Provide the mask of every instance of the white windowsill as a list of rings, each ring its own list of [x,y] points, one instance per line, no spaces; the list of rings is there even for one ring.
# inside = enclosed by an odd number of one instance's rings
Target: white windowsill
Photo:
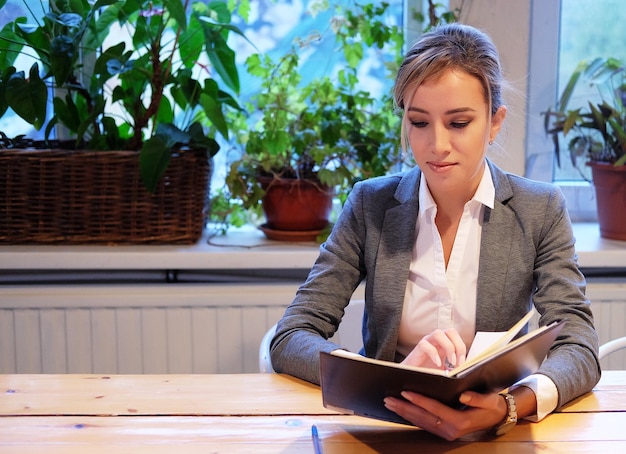
[[[11,270],[222,270],[247,269],[309,269],[318,255],[318,246],[314,243],[285,243],[266,240],[262,232],[250,228],[233,231],[224,236],[204,237],[195,245],[121,246],[44,246],[34,245],[0,246],[0,269]],[[626,269],[626,242],[600,238],[597,223],[575,223],[574,228],[580,265],[585,268],[617,268]]]

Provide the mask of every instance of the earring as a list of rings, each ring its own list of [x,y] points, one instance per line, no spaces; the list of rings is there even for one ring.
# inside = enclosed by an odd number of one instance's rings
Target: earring
[[[489,142],[489,145],[493,145],[494,141],[492,138]]]

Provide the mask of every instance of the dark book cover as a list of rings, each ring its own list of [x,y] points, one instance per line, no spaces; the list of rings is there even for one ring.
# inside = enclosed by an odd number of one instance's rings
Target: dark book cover
[[[477,362],[468,362],[467,368],[463,365],[451,371],[407,366],[391,362],[376,360],[344,351],[322,352],[320,359],[320,371],[323,405],[327,408],[372,418],[405,424],[411,424],[386,408],[382,399],[389,396],[400,397],[402,391],[413,391],[438,400],[447,405],[454,407],[460,407],[458,400],[461,393],[468,390],[480,392],[498,392],[512,385],[523,378],[536,372],[541,364],[562,328],[564,320],[540,328],[513,341]]]

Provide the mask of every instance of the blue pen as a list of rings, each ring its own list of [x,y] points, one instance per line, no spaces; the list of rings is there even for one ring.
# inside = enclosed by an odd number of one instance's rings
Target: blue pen
[[[312,437],[314,448],[314,450],[315,454],[322,454],[322,449],[320,441],[317,427],[314,425],[312,425]]]

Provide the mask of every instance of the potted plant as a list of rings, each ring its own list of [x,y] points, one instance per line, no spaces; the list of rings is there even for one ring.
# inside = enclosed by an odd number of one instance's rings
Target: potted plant
[[[400,27],[385,23],[386,2],[377,6],[369,3],[355,5],[334,18],[336,30],[334,36],[346,59],[346,63],[333,78],[329,75],[304,81],[301,68],[302,56],[322,37],[313,36],[297,41],[289,52],[276,59],[255,52],[246,61],[247,72],[261,79],[260,90],[232,120],[231,130],[238,131],[237,144],[242,147],[228,171],[222,197],[213,201],[212,214],[227,225],[241,226],[253,219],[266,219],[261,229],[272,239],[311,240],[328,230],[330,213],[334,196],[343,201],[352,185],[359,180],[387,173],[391,169],[401,167],[404,157],[399,147],[400,121],[389,94],[378,98],[358,87],[357,69],[364,53],[370,48],[387,52],[387,64],[392,75],[401,57],[403,38]],[[289,202],[287,209],[273,207],[278,200]],[[310,192],[312,199],[305,198]]]
[[[226,42],[229,32],[242,33],[230,24],[231,14],[224,1],[161,1],[67,0],[50,2],[50,11],[41,19],[20,17],[5,26],[0,33],[0,118],[10,109],[37,129],[45,131],[45,139],[38,143],[18,137],[1,136],[0,169],[5,181],[17,183],[0,193],[0,216],[16,223],[4,222],[0,235],[1,242],[194,242],[203,231],[211,158],[220,149],[215,135],[229,136],[224,114],[227,107],[239,108],[233,94],[239,93],[239,79],[233,51]],[[27,195],[34,193],[28,203],[14,203],[21,185],[32,176],[39,181],[53,181],[53,186],[26,189]],[[66,149],[38,153],[20,149],[40,145],[48,149],[61,143],[50,140],[55,129],[67,134]],[[20,52],[35,57],[35,63],[25,69],[14,66]],[[58,210],[47,215],[30,210],[35,205],[55,206]],[[40,173],[52,166],[51,162],[59,162],[59,174],[48,177]],[[91,189],[82,188],[74,195],[68,187],[78,181],[92,185]],[[111,219],[113,212],[122,212],[119,221]],[[70,201],[86,204],[73,210]],[[178,226],[175,219],[190,225]],[[168,225],[155,225],[163,219]],[[94,215],[88,219],[83,214],[87,212]],[[132,206],[120,206],[129,200]],[[38,226],[46,227],[40,234]]]
[[[552,136],[557,162],[560,166],[560,138],[566,139],[569,158],[574,165],[586,179],[585,171],[580,167],[581,163],[591,168],[592,174],[591,180],[595,189],[601,237],[626,241],[626,67],[622,61],[612,58],[598,58],[588,62],[584,61],[580,63],[570,77],[556,107],[544,113],[544,127],[546,132]],[[588,100],[586,106],[570,109],[569,104],[575,89],[580,83],[587,83],[597,91],[600,100]]]

